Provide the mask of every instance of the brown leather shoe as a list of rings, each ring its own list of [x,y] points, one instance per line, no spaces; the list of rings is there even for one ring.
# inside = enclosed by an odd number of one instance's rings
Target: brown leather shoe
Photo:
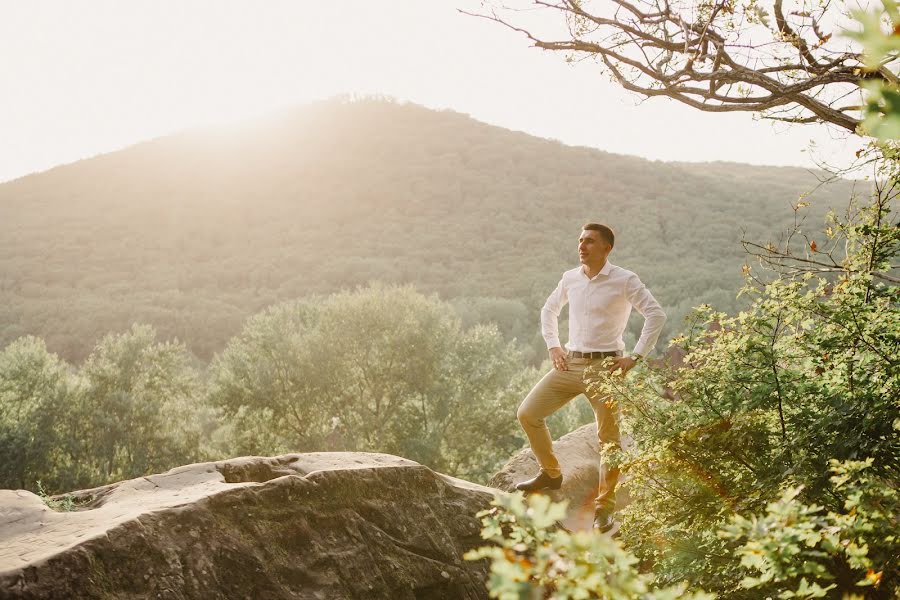
[[[548,489],[553,490],[560,489],[563,479],[561,475],[556,478],[550,477],[542,471],[534,478],[526,481],[517,483],[515,487],[518,491],[531,492]]]

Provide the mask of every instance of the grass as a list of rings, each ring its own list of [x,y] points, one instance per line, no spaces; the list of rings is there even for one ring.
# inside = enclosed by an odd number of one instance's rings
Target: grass
[[[50,509],[59,512],[71,512],[79,509],[79,504],[73,496],[66,495],[56,498],[48,494],[43,487],[41,481],[37,481],[37,494]]]

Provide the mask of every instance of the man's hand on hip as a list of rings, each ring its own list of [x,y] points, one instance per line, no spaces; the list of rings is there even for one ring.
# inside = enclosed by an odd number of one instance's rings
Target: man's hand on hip
[[[621,371],[622,377],[626,374],[638,363],[633,357],[624,356],[622,357],[618,357],[611,359],[608,369],[611,374]]]
[[[549,355],[552,363],[555,369],[562,371],[568,370],[566,353],[559,347],[549,348]]]

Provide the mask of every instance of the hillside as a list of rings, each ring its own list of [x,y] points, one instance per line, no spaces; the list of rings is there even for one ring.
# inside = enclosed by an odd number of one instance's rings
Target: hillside
[[[458,113],[380,101],[348,103],[329,100],[228,129],[197,130],[155,140],[0,185],[0,347],[25,333],[45,337],[50,349],[73,361],[84,357],[98,337],[138,321],[155,325],[163,337],[182,338],[201,360],[221,349],[247,316],[276,301],[357,286],[373,280],[414,283],[418,289],[456,300],[466,320],[496,319],[505,333],[537,348],[537,311],[563,270],[574,265],[578,228],[587,220],[607,222],[618,232],[612,262],[637,271],[670,313],[667,335],[678,329],[680,316],[702,301],[732,309],[744,258],[739,242],[742,230],[755,240],[773,239],[794,220],[791,204],[817,183],[814,175],[802,169],[654,162],[555,142],[484,124]],[[811,223],[818,223],[828,207],[842,208],[849,197],[849,182],[822,187],[812,196]]]

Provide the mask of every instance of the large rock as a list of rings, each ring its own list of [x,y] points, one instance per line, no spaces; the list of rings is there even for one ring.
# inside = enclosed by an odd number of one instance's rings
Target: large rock
[[[486,598],[486,564],[462,561],[464,551],[481,543],[476,512],[490,504],[491,490],[436,473],[414,462],[388,455],[360,453],[309,453],[267,458],[254,457],[185,466],[168,472],[71,494],[80,506],[75,512],[52,512],[38,496],[25,491],[0,490],[0,598],[107,598],[112,599],[261,598],[324,599],[347,598]]]

